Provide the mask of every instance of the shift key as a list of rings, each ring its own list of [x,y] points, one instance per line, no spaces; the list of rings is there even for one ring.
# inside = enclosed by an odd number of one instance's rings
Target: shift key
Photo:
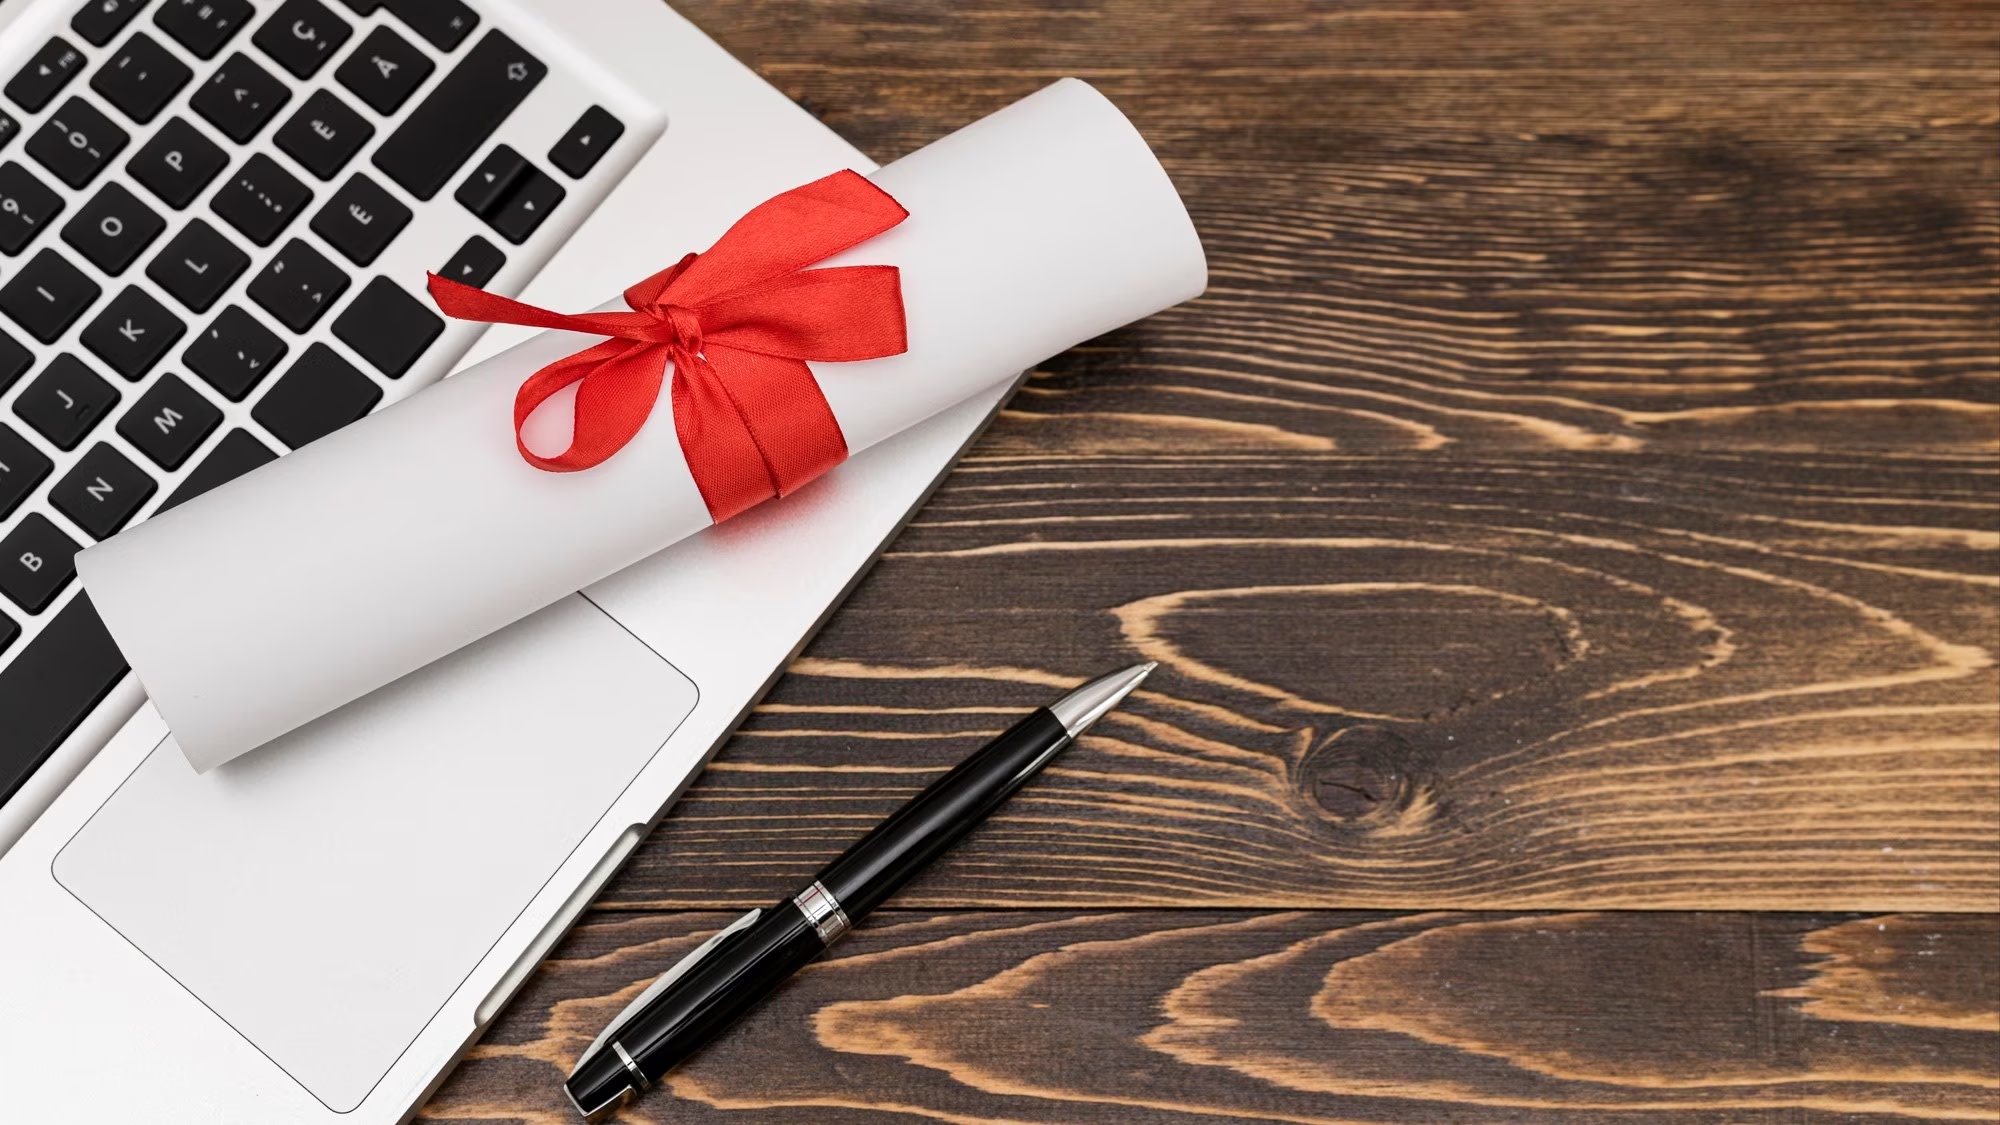
[[[489,31],[413,112],[377,149],[372,162],[386,175],[421,200],[431,199],[487,140],[547,73],[547,67],[500,31]]]

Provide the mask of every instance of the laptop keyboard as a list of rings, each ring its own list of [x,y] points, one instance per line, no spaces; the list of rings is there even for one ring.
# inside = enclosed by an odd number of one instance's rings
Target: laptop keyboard
[[[603,162],[626,132],[617,115],[592,101],[583,79],[557,74],[519,40],[459,0],[83,0],[64,23],[31,31],[32,15],[17,20],[1,49],[0,129],[0,803],[6,801],[117,682],[127,667],[74,578],[74,552],[335,430],[441,374],[476,336],[476,327],[445,322],[421,293],[423,269],[512,292],[548,255],[630,161]]]

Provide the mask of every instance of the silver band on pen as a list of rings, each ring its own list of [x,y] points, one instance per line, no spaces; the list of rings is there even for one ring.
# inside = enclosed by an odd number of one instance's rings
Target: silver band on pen
[[[820,883],[816,881],[793,898],[793,903],[814,927],[823,944],[831,945],[850,929],[850,921],[838,900]]]
[[[627,1071],[639,1082],[641,1091],[650,1089],[651,1084],[644,1074],[623,1046],[614,1039],[610,1044],[611,1048],[622,1062]]]

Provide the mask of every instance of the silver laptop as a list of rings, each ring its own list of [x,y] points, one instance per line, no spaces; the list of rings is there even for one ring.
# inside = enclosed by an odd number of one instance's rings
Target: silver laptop
[[[677,257],[762,198],[865,158],[655,0],[0,0],[0,1117],[8,1121],[397,1122],[413,1114],[1006,396],[996,390],[857,458],[805,490],[718,527],[210,774],[194,775],[108,639],[69,569],[74,550],[295,448],[519,339],[523,331],[443,322],[421,297],[427,269],[560,309],[588,308]]]

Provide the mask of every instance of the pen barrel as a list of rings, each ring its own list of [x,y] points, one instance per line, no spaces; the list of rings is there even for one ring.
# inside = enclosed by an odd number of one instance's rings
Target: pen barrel
[[[577,1106],[588,1113],[594,1108],[620,1104],[626,1091],[646,1088],[751,1009],[826,947],[804,914],[789,899],[765,910],[757,922],[724,940],[686,974],[640,1010],[613,1039],[611,1047],[588,1058],[565,1083]]]
[[[936,781],[819,874],[818,881],[839,904],[851,921],[860,919],[981,822],[1031,778],[1071,739],[1063,724],[1047,709],[1038,709]]]

